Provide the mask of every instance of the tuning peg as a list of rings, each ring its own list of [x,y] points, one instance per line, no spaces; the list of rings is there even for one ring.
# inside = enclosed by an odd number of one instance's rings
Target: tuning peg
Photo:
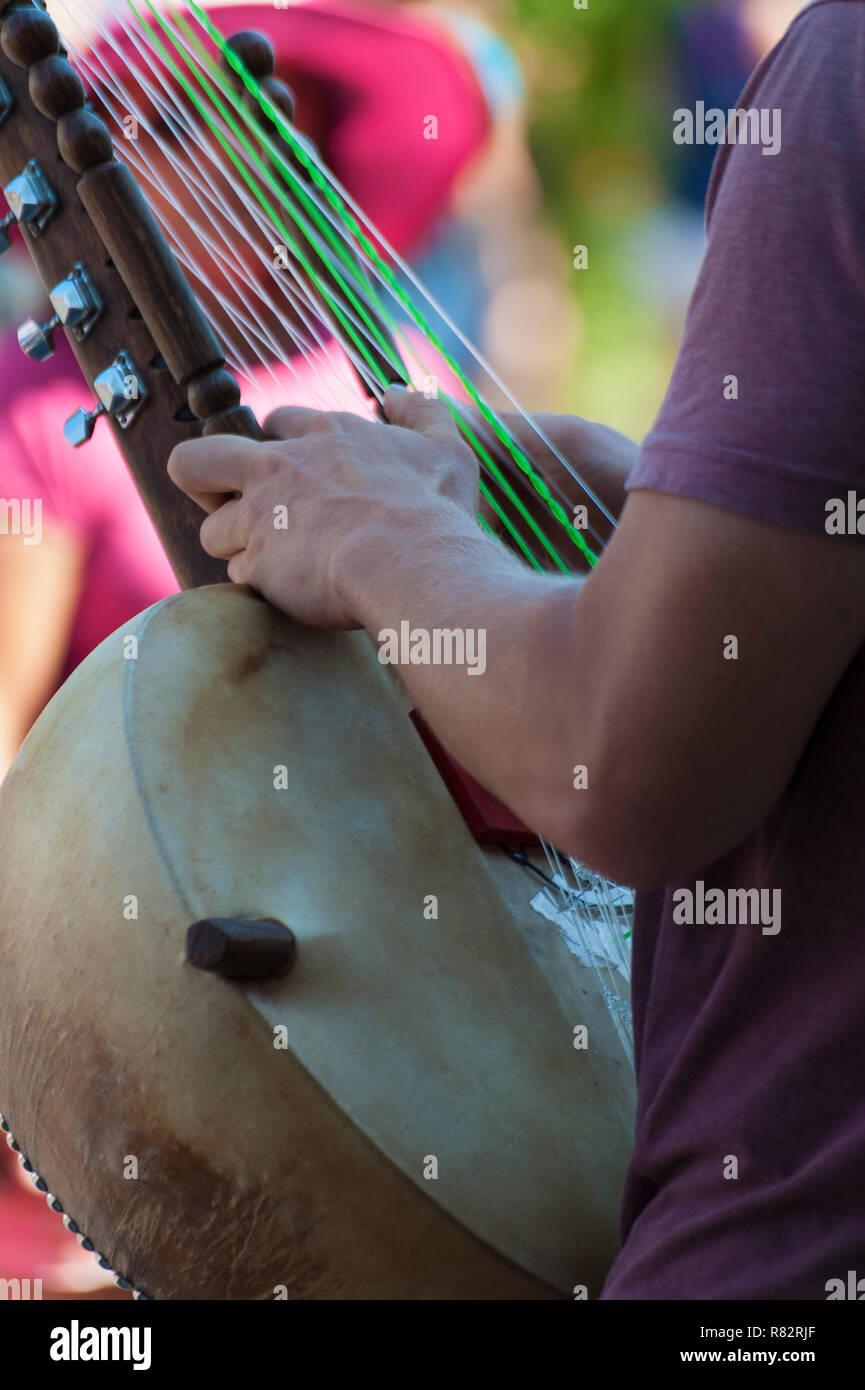
[[[57,198],[37,161],[31,159],[20,174],[4,187],[3,192],[14,220],[21,224],[25,224],[34,236],[40,235],[57,206]],[[8,217],[3,225],[8,225]]]
[[[59,282],[49,293],[49,299],[61,324],[71,329],[78,341],[85,338],[102,311],[102,302],[83,264],[78,262],[65,279]]]
[[[18,341],[23,351],[37,361],[45,361],[54,351],[53,334],[60,325],[70,328],[79,341],[84,340],[101,312],[102,303],[83,265],[78,262],[68,276],[50,291],[49,299],[56,314],[43,324],[33,319],[26,320],[18,330]]]
[[[94,379],[93,386],[99,404],[90,411],[79,409],[66,422],[63,428],[64,440],[74,447],[79,447],[91,438],[97,420],[104,414],[109,414],[124,428],[128,427],[147,395],[147,389],[128,353],[121,351],[109,366]]]
[[[101,403],[90,412],[81,408],[68,418],[63,427],[63,436],[66,442],[73,447],[79,447],[89,440],[93,433],[96,422],[100,416],[107,413],[105,408]]]
[[[60,317],[55,314],[51,319],[41,324],[33,318],[25,320],[17,329],[17,338],[22,351],[33,359],[40,362],[47,360],[54,353],[53,333],[61,323]]]
[[[226,39],[226,46],[238,56],[251,75],[258,80],[273,74],[275,61],[273,48],[269,39],[261,31],[245,30],[234,33]],[[224,68],[233,71],[223,55],[222,64]]]
[[[294,97],[290,87],[274,75],[274,52],[269,39],[259,31],[242,31],[229,36],[225,46],[236,54],[273,103],[289,120],[293,120],[295,107]],[[242,86],[241,80],[223,54],[221,65],[235,86]],[[257,104],[253,98],[250,105],[257,110]]]

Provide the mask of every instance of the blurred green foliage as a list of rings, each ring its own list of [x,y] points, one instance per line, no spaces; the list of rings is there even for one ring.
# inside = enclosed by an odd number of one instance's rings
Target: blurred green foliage
[[[561,213],[569,207],[568,169],[575,152],[611,142],[640,151],[653,162],[661,157],[670,145],[670,115],[665,86],[673,16],[688,7],[679,0],[590,0],[587,11],[574,10],[567,0],[508,0],[500,7],[503,35],[512,42],[521,59],[531,89],[530,115],[532,146],[551,206]]]
[[[566,247],[584,243],[589,249],[589,269],[570,272],[584,330],[573,361],[563,373],[561,408],[600,418],[639,437],[648,429],[662,397],[675,353],[676,326],[666,319],[651,295],[641,296],[627,269],[640,223],[668,197],[664,174],[673,155],[670,62],[675,16],[692,7],[687,0],[588,0],[587,10],[574,9],[572,0],[502,0],[489,10],[489,19],[516,52],[527,82],[530,147],[542,184],[546,214]]]

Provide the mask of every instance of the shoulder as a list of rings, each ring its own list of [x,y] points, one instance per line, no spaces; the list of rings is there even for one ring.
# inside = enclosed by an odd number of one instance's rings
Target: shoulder
[[[740,179],[759,175],[763,187],[796,181],[804,199],[809,195],[802,182],[807,176],[815,184],[839,185],[852,175],[853,181],[846,191],[865,190],[865,0],[813,0],[794,19],[780,40],[756,67],[737,101],[737,112],[756,112],[772,135],[771,149],[761,148],[769,142],[728,141],[719,150],[709,186],[706,208],[709,223],[721,192],[735,176]]]

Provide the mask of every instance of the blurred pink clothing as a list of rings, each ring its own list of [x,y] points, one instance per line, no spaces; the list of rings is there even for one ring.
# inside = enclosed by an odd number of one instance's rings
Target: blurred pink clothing
[[[66,444],[61,431],[65,419],[80,406],[92,407],[92,398],[64,338],[58,335],[56,356],[39,365],[23,355],[13,334],[0,347],[0,378],[5,388],[0,420],[0,498],[41,499],[43,534],[62,533],[75,538],[83,548],[84,572],[65,657],[56,681],[57,688],[93,648],[133,615],[177,590],[176,580],[106,422],[100,420],[91,440],[77,451]],[[250,384],[243,383],[243,399],[262,420],[275,406],[288,404],[371,414],[372,407],[363,395],[344,354],[334,346],[311,359],[293,358],[288,365],[276,364]],[[447,391],[456,393],[455,381],[438,365],[437,380]],[[422,384],[426,374],[416,362],[409,362],[415,382]]]
[[[449,207],[455,180],[484,146],[491,130],[491,116],[481,79],[452,18],[424,7],[360,3],[356,0],[293,0],[276,10],[272,3],[247,3],[212,6],[212,18],[223,35],[251,29],[265,33],[274,50],[276,76],[293,86],[303,78],[326,99],[331,127],[322,147],[326,162],[382,236],[402,254],[415,253]],[[137,36],[141,31],[124,16],[124,25],[112,35],[111,44],[97,43],[92,53],[99,70],[123,73],[123,85],[129,85],[128,64],[137,75],[142,69]],[[146,71],[150,82],[157,73],[170,89],[175,83],[156,54],[150,51]],[[216,60],[216,47],[195,27],[204,48]],[[296,112],[301,129],[304,123],[303,92]]]
[[[64,662],[57,676],[57,686],[102,639],[134,614],[177,589],[176,581],[129,475],[119,456],[109,428],[101,421],[89,443],[77,452],[62,439],[63,421],[80,406],[92,407],[92,394],[78,371],[70,348],[59,334],[57,356],[40,365],[24,357],[13,333],[0,350],[0,376],[5,390],[0,420],[0,495],[7,498],[41,499],[43,536],[62,533],[75,539],[83,549],[84,565],[80,598],[75,611]]]

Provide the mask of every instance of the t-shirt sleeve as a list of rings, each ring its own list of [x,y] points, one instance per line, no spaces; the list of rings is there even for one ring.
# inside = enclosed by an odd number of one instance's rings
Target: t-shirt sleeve
[[[759,142],[721,145],[706,198],[708,241],[671,382],[654,426],[645,441],[627,485],[684,496],[773,523],[823,532],[829,499],[865,489],[865,4],[860,0],[822,0],[801,14],[751,78],[737,107],[765,111],[765,133],[780,129],[780,149],[772,155]]]

